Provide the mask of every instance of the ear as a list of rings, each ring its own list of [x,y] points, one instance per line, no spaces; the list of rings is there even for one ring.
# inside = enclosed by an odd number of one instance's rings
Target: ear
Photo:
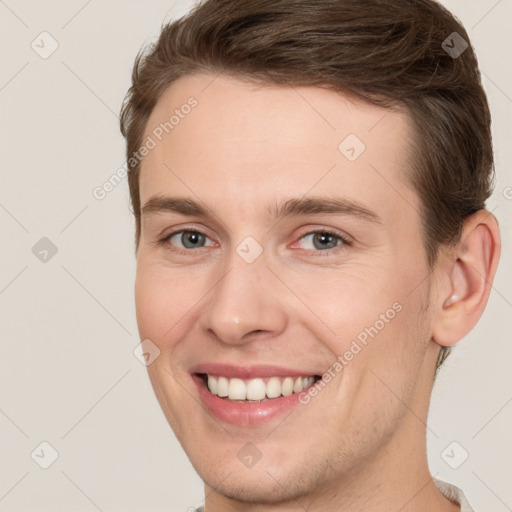
[[[442,346],[450,346],[455,344],[472,330],[482,315],[488,300],[496,271],[500,253],[500,238],[498,225],[494,216],[486,210],[480,210],[466,219],[463,226],[460,241],[451,253],[449,261],[442,265],[436,305],[436,312],[433,328],[433,340]]]

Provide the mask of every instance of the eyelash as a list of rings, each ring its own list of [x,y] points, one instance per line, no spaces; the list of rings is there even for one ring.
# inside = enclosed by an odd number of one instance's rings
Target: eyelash
[[[299,239],[299,241],[310,235],[319,234],[329,235],[338,239],[341,243],[332,248],[321,250],[312,250],[304,249],[308,252],[320,255],[324,255],[336,252],[352,245],[352,242],[335,231],[328,228],[324,228],[322,229],[310,231],[302,235]],[[196,249],[183,249],[170,246],[168,242],[174,236],[181,233],[187,232],[200,234],[207,238],[210,238],[201,231],[193,229],[180,229],[182,230],[175,231],[158,240],[157,244],[164,247],[166,249],[179,254],[188,254]]]

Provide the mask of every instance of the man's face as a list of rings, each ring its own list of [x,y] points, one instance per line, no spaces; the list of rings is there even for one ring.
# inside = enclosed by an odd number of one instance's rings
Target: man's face
[[[143,160],[140,182],[142,208],[156,196],[190,201],[168,201],[169,209],[143,209],[136,284],[137,317],[141,339],[150,339],[161,352],[147,370],[165,415],[199,475],[213,489],[242,500],[268,502],[317,492],[362,473],[392,467],[408,442],[422,438],[436,351],[431,340],[429,271],[420,228],[419,199],[407,181],[411,125],[406,116],[317,88],[259,87],[221,76],[200,75],[179,80],[161,97],[148,122],[144,139],[149,135],[158,143]],[[237,401],[213,395],[206,387],[207,373],[218,392],[240,398],[248,388],[252,397],[275,392],[282,396],[261,401]],[[175,114],[172,129],[159,142],[152,131]],[[196,107],[181,109],[191,95],[198,101]],[[331,374],[311,388],[311,377]]]

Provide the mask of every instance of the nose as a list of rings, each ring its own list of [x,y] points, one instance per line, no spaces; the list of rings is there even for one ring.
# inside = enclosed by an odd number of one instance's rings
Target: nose
[[[283,332],[287,323],[287,316],[284,303],[278,293],[279,287],[275,276],[267,267],[263,257],[258,258],[255,262],[248,263],[234,253],[227,266],[224,274],[217,282],[212,291],[208,296],[209,300],[203,307],[200,318],[201,328],[225,344],[236,345],[247,343],[257,337],[274,337]]]

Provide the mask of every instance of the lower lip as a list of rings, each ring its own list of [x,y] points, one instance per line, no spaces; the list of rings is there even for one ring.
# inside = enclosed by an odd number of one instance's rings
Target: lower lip
[[[207,388],[202,377],[198,375],[192,375],[197,387],[202,402],[206,408],[213,416],[222,421],[243,426],[259,425],[270,421],[273,419],[283,415],[290,411],[299,404],[298,397],[299,393],[294,393],[290,395],[272,399],[262,402],[249,402],[247,403],[235,402],[213,395]]]

